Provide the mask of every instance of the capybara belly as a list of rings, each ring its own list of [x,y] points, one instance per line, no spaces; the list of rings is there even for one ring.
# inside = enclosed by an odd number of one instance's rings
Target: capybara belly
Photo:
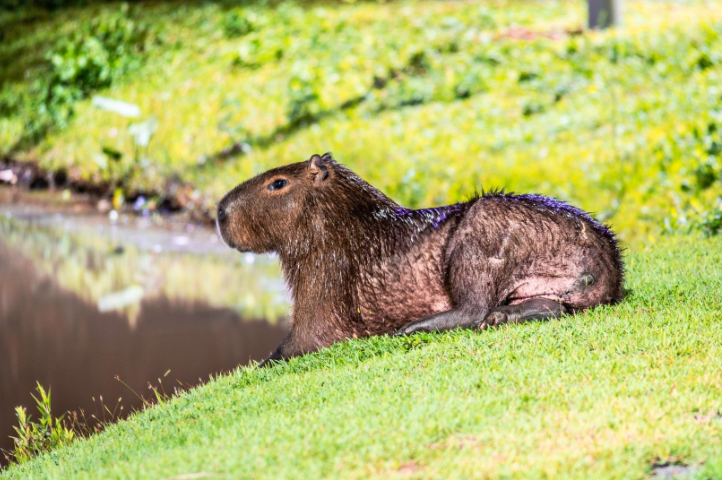
[[[508,304],[512,305],[520,303],[532,298],[545,298],[557,301],[563,301],[565,297],[573,290],[578,278],[569,276],[560,276],[556,277],[550,276],[529,276],[519,283],[518,285],[508,297]]]
[[[452,309],[452,301],[442,282],[443,276],[440,272],[435,273],[412,269],[405,269],[391,274],[379,276],[362,290],[360,297],[361,313],[364,323],[368,328],[370,334],[377,334],[390,333],[409,322],[419,318]]]

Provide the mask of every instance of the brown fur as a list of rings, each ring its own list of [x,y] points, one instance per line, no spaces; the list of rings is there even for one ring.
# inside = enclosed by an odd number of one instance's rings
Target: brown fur
[[[423,210],[404,209],[326,154],[268,171],[237,186],[223,198],[218,207],[218,229],[224,241],[240,251],[277,252],[293,298],[292,330],[270,359],[283,359],[315,350],[350,337],[443,330],[460,327],[484,328],[502,323],[550,318],[622,299],[623,263],[612,232],[582,211],[547,197],[489,193],[459,204]]]

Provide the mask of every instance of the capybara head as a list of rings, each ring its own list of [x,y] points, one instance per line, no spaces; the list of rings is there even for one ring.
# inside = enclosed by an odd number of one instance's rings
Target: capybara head
[[[308,215],[304,213],[310,206],[311,199],[318,197],[322,190],[329,188],[334,178],[336,165],[330,154],[312,156],[309,160],[272,169],[240,184],[223,197],[218,206],[217,215],[217,227],[222,239],[230,246],[240,251],[250,251],[256,253],[265,253],[283,248],[299,228],[299,222]]]

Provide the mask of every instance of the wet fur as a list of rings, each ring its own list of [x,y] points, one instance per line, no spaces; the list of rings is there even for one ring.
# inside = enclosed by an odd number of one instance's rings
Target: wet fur
[[[613,233],[586,213],[563,202],[540,196],[491,192],[454,205],[414,211],[400,206],[327,155],[271,170],[237,186],[219,203],[219,231],[227,244],[242,251],[277,252],[293,298],[292,330],[271,358],[282,359],[317,350],[343,339],[397,332],[406,333],[462,327],[484,327],[510,321],[549,318],[603,304],[613,303],[622,299],[623,262]],[[291,182],[286,192],[269,192],[266,186],[279,177]]]

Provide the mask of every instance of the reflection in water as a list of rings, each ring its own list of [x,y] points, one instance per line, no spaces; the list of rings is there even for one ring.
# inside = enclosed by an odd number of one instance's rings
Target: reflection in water
[[[101,311],[120,310],[124,312],[131,326],[136,322],[142,299],[165,298],[182,301],[197,301],[215,306],[233,309],[244,317],[263,318],[274,323],[288,311],[288,301],[277,263],[267,257],[243,256],[221,245],[222,251],[212,255],[197,253],[203,242],[192,242],[189,235],[151,227],[96,224],[106,218],[61,216],[44,217],[16,216],[0,218],[0,238],[8,249],[29,259],[39,274],[49,276],[61,287],[96,305]],[[210,244],[208,238],[215,238],[215,232],[202,229],[204,243]],[[137,243],[149,249],[140,248]]]
[[[137,391],[147,395],[147,385],[171,370],[163,382],[171,391],[176,379],[191,384],[249,361],[262,359],[279,343],[287,329],[280,317],[289,309],[276,264],[271,261],[264,262],[239,255],[224,256],[183,253],[158,253],[158,247],[148,251],[122,234],[123,241],[93,231],[67,228],[72,222],[67,218],[48,226],[47,222],[13,219],[0,220],[0,448],[10,449],[15,406],[24,405],[34,414],[31,396],[36,380],[52,391],[54,413],[83,408],[88,413],[100,413],[92,398],[101,396],[113,407],[120,396],[126,413],[141,403],[130,391],[114,379],[115,374]],[[213,231],[203,229],[202,234],[206,240]],[[162,241],[162,236],[153,230],[156,240]]]

